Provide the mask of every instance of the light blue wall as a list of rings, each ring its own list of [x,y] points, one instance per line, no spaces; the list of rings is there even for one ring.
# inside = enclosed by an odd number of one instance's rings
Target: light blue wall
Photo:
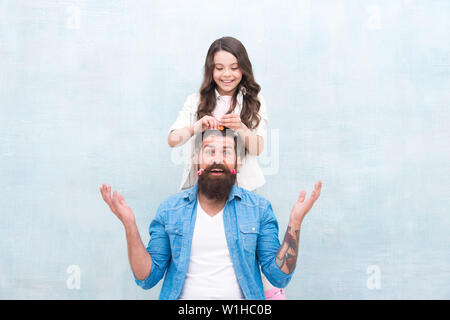
[[[316,179],[322,179],[324,185],[320,200],[307,217],[301,231],[299,264],[286,293],[290,299],[450,299],[449,187],[450,163],[450,1],[417,1],[177,1],[56,1],[0,0],[0,298],[39,299],[156,299],[161,285],[147,292],[135,286],[127,259],[125,236],[121,225],[102,201],[98,188],[104,182],[120,190],[135,212],[144,243],[149,239],[147,228],[160,202],[178,190],[183,166],[171,161],[172,151],[167,144],[167,132],[187,96],[199,89],[206,50],[216,38],[231,35],[244,43],[268,106],[272,141],[267,141],[265,165],[267,183],[261,192],[271,201],[280,223],[280,240],[284,234],[289,213],[302,187],[310,192]],[[68,266],[79,266],[81,289],[68,289]]]

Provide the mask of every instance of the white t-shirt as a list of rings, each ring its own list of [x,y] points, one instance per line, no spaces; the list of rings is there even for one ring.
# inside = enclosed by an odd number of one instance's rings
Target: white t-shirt
[[[240,167],[237,174],[237,184],[238,186],[251,191],[263,186],[265,183],[265,178],[261,168],[257,160],[257,156],[247,154],[244,159],[243,163]],[[192,136],[189,141],[184,144],[181,148],[173,148],[171,158],[173,162],[178,162],[182,159],[185,164],[180,186],[180,190],[190,188],[196,183],[198,177],[193,163],[194,141]],[[187,98],[176,120],[169,129],[168,133],[175,129],[180,129],[194,124],[197,120],[196,112],[200,101],[200,93],[194,93]],[[266,142],[267,132],[268,118],[265,99],[261,94],[258,94],[258,98],[261,103],[259,114],[261,120],[257,128],[249,130],[262,137]],[[238,94],[236,107],[232,113],[239,115],[242,109],[243,97],[242,89]],[[222,113],[225,108],[226,104],[219,103],[216,107],[220,106],[216,114]],[[218,102],[224,98],[215,90]]]
[[[238,282],[230,256],[225,234],[223,218],[223,208],[219,213],[212,217],[205,213],[197,199],[197,213],[192,242],[189,265],[182,292],[179,299],[202,300],[214,299],[215,300],[236,300],[245,298]]]

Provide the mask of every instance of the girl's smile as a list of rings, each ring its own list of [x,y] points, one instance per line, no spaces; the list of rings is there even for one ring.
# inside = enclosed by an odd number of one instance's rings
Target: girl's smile
[[[231,85],[234,81],[234,80],[229,81],[231,80],[225,81],[227,80],[221,80],[224,85],[227,86]]]

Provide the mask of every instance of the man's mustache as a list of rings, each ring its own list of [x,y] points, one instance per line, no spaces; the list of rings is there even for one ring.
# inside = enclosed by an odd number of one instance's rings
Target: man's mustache
[[[204,170],[207,174],[211,172],[213,170],[220,170],[224,172],[226,174],[230,174],[230,170],[229,170],[222,164],[212,164]]]

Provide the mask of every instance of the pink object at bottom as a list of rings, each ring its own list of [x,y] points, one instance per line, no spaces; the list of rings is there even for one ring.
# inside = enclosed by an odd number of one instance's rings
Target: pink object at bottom
[[[286,298],[284,290],[280,288],[275,288],[275,287],[271,289],[265,291],[265,299],[268,300],[286,300]]]

